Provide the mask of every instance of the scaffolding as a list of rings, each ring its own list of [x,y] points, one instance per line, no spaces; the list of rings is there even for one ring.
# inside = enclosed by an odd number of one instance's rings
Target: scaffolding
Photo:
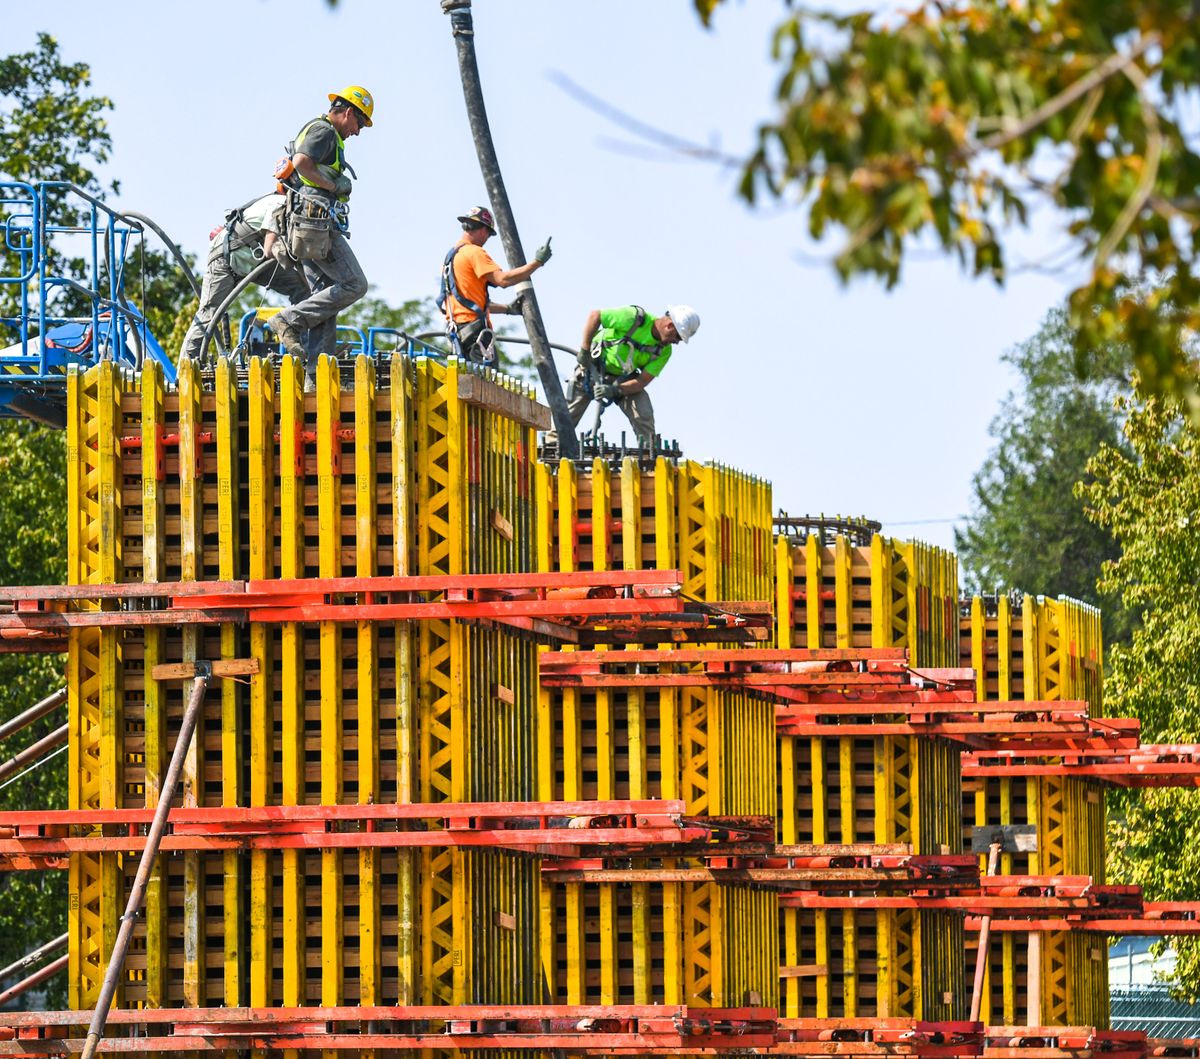
[[[0,862],[6,870],[68,871],[70,1011],[0,1013],[0,1055],[80,1052],[199,665],[224,678],[199,692],[201,712],[102,1043],[105,1051],[486,1050],[581,1054],[994,1055],[1146,1057],[1162,1044],[1109,1030],[1103,933],[1196,932],[1196,908],[1145,902],[1139,890],[1105,883],[1104,787],[1197,782],[1197,747],[1140,747],[1136,723],[1103,716],[1098,614],[1074,601],[1003,597],[960,604],[955,558],[938,548],[882,537],[870,522],[774,517],[770,484],[722,465],[597,448],[591,460],[539,462],[535,441],[546,412],[519,383],[453,360],[357,357],[350,369],[323,357],[312,396],[295,361],[218,362],[211,388],[186,364],[173,388],[153,362],[135,376],[111,361],[67,373],[69,585],[0,589],[0,648],[68,652],[70,809],[0,814]],[[1037,848],[980,857],[972,831],[1034,830]],[[976,950],[981,950],[982,996],[971,996]]]

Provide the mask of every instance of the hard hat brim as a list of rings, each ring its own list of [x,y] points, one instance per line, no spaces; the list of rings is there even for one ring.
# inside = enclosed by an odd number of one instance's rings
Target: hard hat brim
[[[456,218],[460,223],[474,223],[487,228],[494,236],[497,232],[497,230],[493,225],[485,223],[477,217],[472,217],[465,215],[461,215]]]
[[[328,93],[328,99],[330,103],[340,100],[352,106],[362,114],[365,120],[366,127],[373,127],[373,120],[359,105],[352,100],[337,93]]]

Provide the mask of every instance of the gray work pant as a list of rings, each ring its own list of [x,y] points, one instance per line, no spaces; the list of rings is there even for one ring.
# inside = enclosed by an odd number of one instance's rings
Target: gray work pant
[[[653,448],[655,436],[654,412],[651,400],[646,390],[634,394],[621,396],[614,402],[626,416],[633,428],[641,445],[647,448]],[[584,365],[578,364],[573,377],[568,398],[568,409],[573,425],[577,426],[593,399],[588,370]],[[605,382],[617,382],[616,376],[606,375]]]
[[[210,256],[206,268],[201,291],[199,308],[185,337],[180,358],[195,358],[199,356],[204,334],[216,311],[243,277],[231,269],[222,252]],[[266,280],[255,282],[285,297],[293,304],[307,295],[308,289],[301,275],[295,270],[280,266],[266,274]],[[210,342],[210,349],[215,348]]]
[[[333,230],[329,253],[325,259],[304,261],[304,272],[312,291],[308,297],[279,313],[277,319],[292,326],[310,330],[306,362],[306,374],[315,375],[317,359],[322,354],[334,355],[338,313],[364,296],[368,289],[368,282],[345,236],[339,231]]]

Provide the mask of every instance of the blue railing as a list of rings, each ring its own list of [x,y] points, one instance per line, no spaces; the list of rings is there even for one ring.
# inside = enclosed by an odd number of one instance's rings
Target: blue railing
[[[424,337],[413,336],[399,329],[386,327],[373,327],[364,329],[347,325],[338,325],[336,333],[336,343],[348,358],[364,353],[379,362],[396,353],[402,353],[412,357],[429,357],[445,360],[448,354],[446,349],[427,342]],[[257,347],[276,348],[275,338],[263,330],[257,310],[248,310],[241,319],[236,353],[249,354]]]
[[[80,187],[64,182],[0,182],[0,292],[12,290],[11,307],[0,319],[0,414],[31,414],[24,407],[32,394],[41,404],[61,405],[65,396],[66,369],[73,364],[88,365],[107,358],[136,369],[146,356],[161,361],[169,380],[175,377],[174,365],[153,337],[142,311],[127,295],[128,265],[132,251],[143,234],[142,224],[120,213]]]

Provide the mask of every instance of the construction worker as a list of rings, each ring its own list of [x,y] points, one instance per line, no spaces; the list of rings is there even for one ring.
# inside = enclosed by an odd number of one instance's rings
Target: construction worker
[[[186,335],[180,355],[183,360],[200,356],[204,335],[216,311],[234,289],[238,282],[263,263],[275,257],[285,197],[279,194],[268,194],[227,212],[225,223],[212,232],[198,310]],[[308,286],[301,272],[285,258],[283,264],[276,259],[275,267],[254,282],[284,296],[293,304],[307,296]]]
[[[509,305],[490,303],[489,287],[505,288],[525,282],[552,257],[549,238],[536,252],[533,261],[514,269],[503,271],[483,247],[497,229],[489,208],[477,205],[458,217],[464,234],[444,258],[437,306],[445,314],[447,333],[456,354],[478,363],[494,365],[496,361],[490,313],[520,314],[520,295]]]
[[[668,307],[664,315],[654,318],[636,305],[593,311],[588,316],[567,407],[576,427],[592,400],[617,404],[626,415],[643,446],[653,448],[655,437],[654,411],[646,388],[659,375],[671,356],[671,345],[688,341],[700,327],[700,318],[692,307],[680,304]]]
[[[373,124],[374,99],[363,86],[355,85],[328,94],[329,112],[305,124],[290,149],[290,167],[281,175],[288,192],[288,251],[301,262],[312,294],[267,321],[286,350],[305,359],[305,391],[314,390],[317,357],[335,352],[337,314],[366,294],[369,284],[347,240],[345,203],[353,189],[344,155],[345,140]],[[304,328],[309,330],[308,349],[302,341]]]

